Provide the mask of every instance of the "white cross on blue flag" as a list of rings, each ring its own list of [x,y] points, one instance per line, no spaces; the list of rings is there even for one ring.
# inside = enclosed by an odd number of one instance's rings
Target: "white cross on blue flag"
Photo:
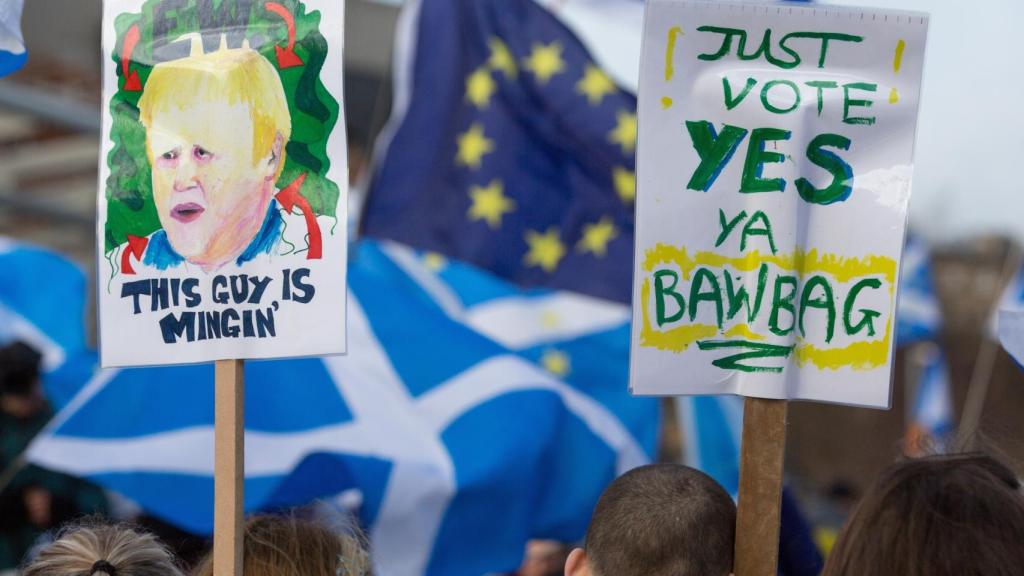
[[[359,245],[350,268],[349,328],[350,351],[347,357],[248,363],[246,367],[246,509],[274,509],[344,492],[360,494],[359,517],[370,533],[378,572],[381,576],[466,575],[514,569],[529,537],[581,538],[598,495],[614,476],[651,459],[659,421],[656,400],[630,398],[627,392],[628,310],[622,306],[564,292],[519,290],[474,268],[404,248],[365,241]],[[84,477],[129,496],[149,511],[180,526],[208,534],[213,526],[213,369],[208,365],[104,371],[88,384],[30,449],[32,462]]]

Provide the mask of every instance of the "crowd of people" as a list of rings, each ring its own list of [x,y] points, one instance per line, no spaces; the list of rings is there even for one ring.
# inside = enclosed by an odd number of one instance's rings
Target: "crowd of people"
[[[1017,475],[1007,466],[983,453],[932,456],[899,462],[884,472],[857,506],[827,561],[823,576],[1008,576],[1019,573],[1024,563],[1024,493]],[[654,464],[635,469],[612,482],[596,505],[583,546],[572,550],[562,566],[547,565],[542,576],[668,576],[689,575],[726,576],[732,573],[736,506],[724,489],[704,473],[678,464]],[[256,516],[246,523],[244,538],[244,576],[362,576],[371,574],[370,555],[359,533],[339,533],[315,521],[285,516]],[[23,576],[184,576],[188,571],[154,535],[130,526],[88,521],[65,527],[55,541],[37,550],[24,566]],[[197,576],[213,576],[210,554],[191,573]]]
[[[825,565],[823,576],[995,576],[1019,574],[1024,562],[1024,493],[1014,469],[981,452],[910,458],[890,466],[861,498],[839,535]],[[20,566],[23,576],[85,576],[214,575],[211,553],[198,560],[164,544],[160,536],[140,525],[109,523],[98,519],[109,510],[101,490],[83,481],[19,463],[21,451],[51,416],[39,385],[40,354],[27,345],[16,343],[0,348],[0,469],[17,472],[0,476],[0,561]],[[534,541],[530,546],[516,576],[633,576],[728,575],[732,573],[737,507],[728,493],[711,477],[695,469],[675,464],[655,464],[633,469],[610,484],[595,507],[584,542],[576,549],[554,542]],[[371,573],[370,551],[356,527],[338,531],[311,517],[267,515],[250,518],[244,530],[244,576],[359,576]]]

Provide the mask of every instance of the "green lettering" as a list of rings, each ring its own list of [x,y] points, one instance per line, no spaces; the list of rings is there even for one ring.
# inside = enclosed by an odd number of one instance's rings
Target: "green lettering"
[[[863,37],[853,35],[837,33],[811,32],[795,32],[786,35],[780,41],[780,46],[784,46],[787,40],[791,38],[796,38],[817,39],[821,41],[818,64],[818,68],[824,68],[826,61],[830,41],[851,42],[858,43],[863,41]]]
[[[720,286],[717,279],[711,271],[705,268],[698,268],[691,283],[690,299],[689,306],[689,317],[691,322],[694,322],[696,316],[698,304],[702,301],[707,301],[714,302],[716,307],[716,324],[721,329],[723,322],[723,304],[721,294]],[[701,289],[706,282],[712,289],[708,291],[701,291]]]
[[[754,78],[747,78],[745,87],[734,100],[732,94],[732,87],[727,77],[723,76],[722,81],[723,85],[724,101],[727,110],[731,110],[740,104],[751,91],[753,87],[758,83]]]
[[[823,110],[823,102],[824,100],[823,95],[825,89],[833,89],[838,88],[838,83],[833,81],[809,81],[804,83],[809,87],[815,88],[817,93],[817,113],[820,118]]]
[[[740,249],[742,251],[746,250],[746,244],[748,236],[764,236],[767,238],[772,254],[776,254],[776,247],[774,241],[770,222],[765,214],[761,211],[757,211],[751,217],[744,226],[741,236]],[[761,223],[762,227],[758,228],[754,227],[755,223]]]
[[[818,189],[806,178],[801,177],[795,183],[800,197],[809,203],[825,205],[846,200],[852,194],[853,172],[851,166],[835,153],[822,149],[827,146],[837,148],[844,151],[849,150],[851,142],[848,138],[835,134],[822,134],[812,139],[808,146],[807,157],[812,163],[827,170],[833,177],[831,182],[826,188]]]
[[[860,90],[870,92],[877,92],[877,84],[859,82],[843,84],[844,94],[844,109],[843,122],[847,124],[858,125],[873,125],[876,121],[876,117],[850,117],[850,109],[853,107],[860,107],[869,108],[873,105],[873,101],[861,99],[850,99],[850,90]]]
[[[797,279],[793,276],[780,275],[776,277],[774,285],[771,314],[769,320],[769,329],[778,336],[787,336],[793,331],[796,321],[796,314],[793,302],[797,291]],[[792,321],[789,326],[784,328],[779,325],[779,314],[780,310],[785,310],[789,312],[792,317]],[[788,295],[783,296],[782,289],[787,284],[791,289]]]
[[[686,125],[696,151],[700,159],[700,163],[687,184],[687,189],[707,192],[711,187],[733,155],[746,135],[748,130],[736,126],[724,125],[721,135],[716,134],[715,127],[708,121],[687,121]]]
[[[818,308],[826,311],[827,318],[825,342],[830,343],[834,335],[836,312],[832,287],[824,277],[815,275],[811,277],[804,285],[801,296],[799,316],[799,325],[801,334],[806,337],[805,316],[808,308]],[[817,297],[811,297],[815,288],[821,288],[821,295]]]
[[[786,182],[783,178],[765,179],[761,178],[765,163],[779,163],[784,161],[785,156],[777,152],[765,150],[765,143],[772,141],[788,140],[792,133],[787,130],[772,128],[757,128],[752,131],[741,181],[740,193],[780,192],[785,189]]]
[[[767,111],[777,114],[786,114],[798,108],[801,102],[801,95],[799,87],[793,82],[789,80],[773,80],[766,83],[762,89],[761,94],[761,102]],[[792,91],[794,95],[794,103],[788,108],[780,108],[775,106],[769,101],[768,96],[772,88],[779,85],[788,86]]]
[[[861,317],[860,321],[855,324],[851,321],[852,312],[856,301],[860,293],[864,288],[879,289],[882,285],[881,281],[875,278],[866,278],[856,283],[851,289],[847,295],[844,305],[844,326],[848,335],[856,335],[866,327],[868,337],[874,337],[876,334],[874,323],[875,319],[881,316],[881,312],[869,309],[860,309]]]
[[[710,26],[701,26],[696,29],[700,32],[706,32],[722,34],[723,38],[722,44],[717,52],[710,54],[704,54],[698,55],[698,59],[708,61],[714,61],[723,58],[731,52],[732,48],[732,40],[734,36],[739,36],[741,48],[745,44],[746,38],[746,33],[743,29],[738,29]]]
[[[768,264],[761,264],[758,273],[757,286],[753,306],[751,306],[748,291],[742,283],[742,277],[736,277],[739,284],[738,290],[734,285],[732,275],[725,271],[726,293],[729,306],[727,316],[727,320],[732,320],[742,308],[746,307],[746,323],[752,323],[757,316],[762,303],[768,275]]]
[[[657,324],[660,327],[668,323],[677,321],[682,318],[686,308],[684,299],[682,295],[675,291],[677,285],[679,280],[678,274],[674,271],[668,270],[660,270],[654,273],[656,316]],[[665,311],[665,295],[671,296],[675,301],[679,311],[670,316],[666,316]],[[665,287],[662,280],[667,277],[671,277],[672,281],[671,286]]]
[[[746,212],[743,211],[733,219],[727,222],[725,217],[724,210],[720,209],[719,211],[721,232],[720,233],[716,240],[715,247],[720,246],[740,221],[746,217]]]

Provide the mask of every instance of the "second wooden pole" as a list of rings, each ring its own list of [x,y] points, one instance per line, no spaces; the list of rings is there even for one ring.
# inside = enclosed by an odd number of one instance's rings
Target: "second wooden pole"
[[[734,567],[734,576],[776,576],[778,562],[783,462],[785,450],[787,415],[787,401],[747,397],[745,401],[741,452],[740,475]]]

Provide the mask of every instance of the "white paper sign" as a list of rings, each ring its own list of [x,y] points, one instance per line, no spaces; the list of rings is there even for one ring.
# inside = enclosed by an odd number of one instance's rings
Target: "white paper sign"
[[[924,14],[830,7],[716,1],[648,0],[639,99],[638,186],[631,389],[636,394],[737,394],[767,398],[812,400],[888,408],[898,274],[911,181],[914,138],[928,19]]]
[[[103,367],[190,363],[222,359],[274,358],[345,353],[346,227],[347,162],[342,93],[343,2],[336,0],[105,0],[103,21],[104,107],[97,229],[101,359]]]

